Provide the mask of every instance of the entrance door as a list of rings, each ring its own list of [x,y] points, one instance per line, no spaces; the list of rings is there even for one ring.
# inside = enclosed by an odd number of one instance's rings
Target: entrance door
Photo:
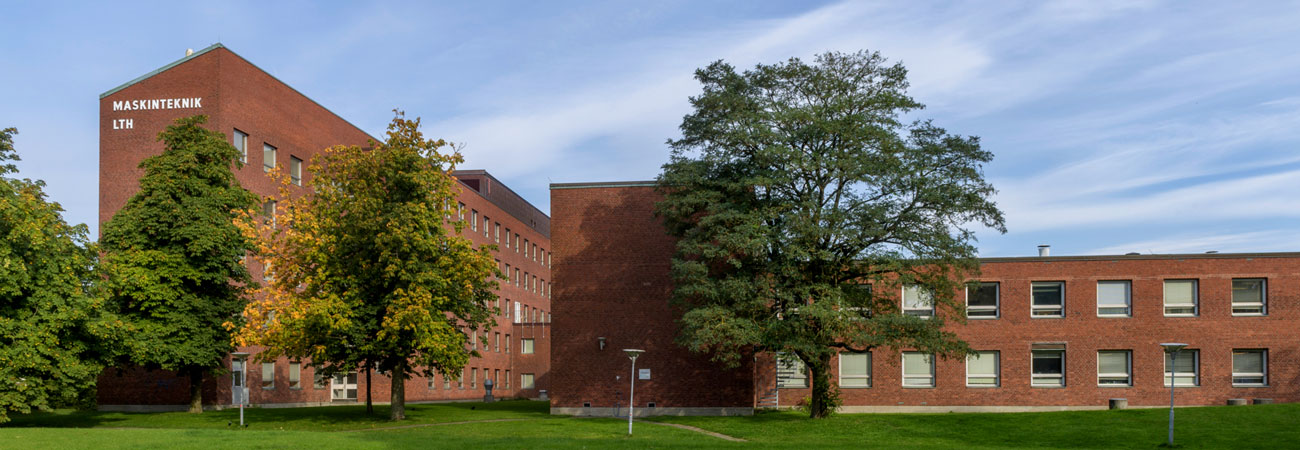
[[[356,372],[344,374],[337,374],[332,378],[331,387],[331,399],[335,401],[357,401],[357,384],[358,378]]]

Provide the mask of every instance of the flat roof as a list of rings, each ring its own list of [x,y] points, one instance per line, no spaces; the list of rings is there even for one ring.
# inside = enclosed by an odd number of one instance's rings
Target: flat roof
[[[622,181],[600,182],[561,183],[550,183],[550,189],[572,189],[595,188],[635,187],[653,187],[657,185],[656,181],[651,180],[649,181]]]

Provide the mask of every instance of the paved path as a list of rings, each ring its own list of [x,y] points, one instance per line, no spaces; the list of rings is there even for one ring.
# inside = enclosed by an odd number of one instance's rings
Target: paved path
[[[692,426],[679,424],[660,422],[642,420],[638,420],[637,422],[648,423],[672,427],[699,433],[734,442],[747,442],[746,440],[739,438],[715,432]]]

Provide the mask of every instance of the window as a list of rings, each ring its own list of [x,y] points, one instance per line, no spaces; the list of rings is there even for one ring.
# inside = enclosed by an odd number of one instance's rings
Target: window
[[[1267,351],[1258,349],[1245,350],[1241,349],[1234,349],[1232,356],[1232,385],[1237,386],[1267,386]]]
[[[523,309],[522,305],[516,301],[514,311],[514,323],[521,323],[523,318],[522,315],[523,315],[521,310]]]
[[[867,388],[871,386],[871,355],[868,351],[867,353],[841,353],[839,356],[839,374],[840,380],[838,385],[842,388]]]
[[[505,378],[504,380],[505,384],[504,389],[508,390],[511,389],[511,374],[510,370],[506,370],[505,373]]]
[[[511,247],[510,242],[510,238],[511,232],[509,228],[505,228],[505,230],[504,234],[506,238],[504,243],[504,247],[506,248],[510,248]]]
[[[1267,315],[1266,304],[1266,288],[1267,284],[1265,279],[1232,279],[1232,315]]]
[[[1171,366],[1173,372],[1172,374],[1177,386],[1199,386],[1199,351],[1184,349],[1177,354],[1176,362],[1171,353],[1165,353],[1164,378],[1164,386],[1170,387]]]
[[[470,389],[477,389],[478,372],[475,368],[469,368],[470,382]]]
[[[525,373],[520,375],[520,389],[534,389],[534,375],[530,373]]]
[[[1198,284],[1197,280],[1164,280],[1164,311],[1166,316],[1194,316],[1197,314],[1198,298]]]
[[[1032,365],[1031,385],[1037,387],[1062,387],[1066,385],[1064,376],[1065,352],[1063,345],[1035,345],[1031,351]]]
[[[494,223],[493,233],[493,237],[495,242],[500,243],[500,241],[501,227],[499,223]]]
[[[501,342],[501,333],[497,332],[495,333],[494,334],[494,352],[500,352],[501,350],[500,346]]]
[[[239,162],[247,164],[247,145],[248,135],[240,130],[236,129],[233,131],[232,142],[233,146],[239,151]]]
[[[427,389],[430,390],[436,390],[436,380],[434,376],[430,374],[427,378]]]
[[[316,389],[324,389],[328,387],[330,378],[325,375],[321,370],[314,370],[314,380],[313,387]]]
[[[903,288],[903,306],[904,314],[914,316],[927,318],[934,316],[934,305],[931,293],[927,290],[920,286],[910,285]]]
[[[1131,281],[1097,281],[1097,315],[1100,317],[1129,317],[1131,314]]]
[[[471,210],[471,231],[478,231],[478,214],[477,210]]]
[[[520,284],[520,270],[519,268],[515,268],[514,274],[514,278],[513,278],[515,286],[519,286]]]
[[[934,371],[933,356],[929,354],[917,352],[904,352],[902,356],[903,366],[903,387],[934,387]]]
[[[466,369],[462,368],[462,371],[456,380],[458,389],[464,389],[464,374],[465,370]]]
[[[275,364],[271,361],[266,363],[262,363],[261,377],[263,389],[273,389],[275,382]]]
[[[512,317],[511,311],[512,305],[512,304],[511,300],[507,299],[505,301],[505,305],[504,314],[506,318],[508,318]]]
[[[297,362],[292,362],[289,364],[288,383],[290,389],[301,389],[301,364]]]
[[[291,156],[290,163],[290,171],[291,183],[297,186],[302,186],[302,160],[296,157]]]
[[[1064,282],[1033,282],[1031,285],[1032,295],[1031,316],[1038,317],[1064,317]]]
[[[265,220],[274,228],[277,224],[276,218],[277,208],[277,201],[273,200],[267,200],[262,206],[262,212]]]
[[[1098,360],[1097,373],[1099,386],[1131,386],[1131,351],[1127,350],[1110,350],[1106,351],[1098,351]]]
[[[781,353],[777,355],[777,388],[808,388],[807,371],[803,361],[793,355]]]
[[[534,338],[525,338],[521,339],[520,352],[522,354],[534,354]]]
[[[264,172],[269,172],[276,167],[276,161],[277,149],[269,144],[264,144],[263,159],[263,164]]]
[[[505,337],[505,353],[510,353],[511,349],[511,338],[510,334],[506,334]]]
[[[514,247],[516,251],[516,253],[519,253],[520,249],[519,250],[520,242],[520,235],[516,233],[514,236]]]
[[[1000,385],[1000,352],[996,351],[981,351],[967,356],[967,387],[996,387]]]
[[[443,379],[443,389],[446,390],[450,390],[451,386],[450,387],[451,379],[445,374],[442,375]]]
[[[493,372],[493,383],[496,387],[500,388],[500,369],[494,369]]]
[[[490,224],[490,218],[485,215],[483,222],[483,233],[485,237],[490,237],[490,233],[491,229]]]
[[[458,201],[458,205],[457,214],[460,221],[464,221],[464,214],[465,204]]]
[[[973,287],[968,286],[966,291],[967,297],[967,318],[997,318],[999,315],[998,304],[999,306],[999,283],[993,282],[982,282]]]

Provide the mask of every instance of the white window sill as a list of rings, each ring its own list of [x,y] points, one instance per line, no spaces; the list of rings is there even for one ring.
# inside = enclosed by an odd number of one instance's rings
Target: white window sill
[[[1177,318],[1192,318],[1199,317],[1199,315],[1197,314],[1164,314],[1164,317]]]
[[[1201,385],[1177,385],[1176,388],[1197,388],[1201,387]],[[1167,385],[1162,386],[1165,388],[1169,388],[1171,386]]]
[[[1233,313],[1232,316],[1237,317],[1265,317],[1268,315],[1264,313]]]
[[[869,389],[872,387],[870,386],[842,386],[842,385],[838,387],[841,389]]]
[[[1001,387],[999,382],[999,384],[993,385],[973,385],[967,384],[966,386],[967,388],[982,389],[998,388]]]
[[[1266,384],[1232,384],[1232,388],[1267,388],[1272,386]]]
[[[933,389],[936,387],[934,386],[909,386],[905,385],[901,388],[908,389]]]
[[[1031,388],[1046,389],[1063,389],[1067,387],[1068,386],[1050,385],[1052,386],[1042,385],[1031,385]]]
[[[974,317],[970,316],[966,316],[968,320],[993,320],[998,319],[1001,317],[999,316],[978,316]]]
[[[1123,315],[1115,314],[1098,314],[1097,317],[1102,318],[1130,318],[1133,316],[1127,314]]]
[[[1046,315],[1034,315],[1030,318],[1037,319],[1062,319],[1066,316],[1062,315],[1054,315],[1050,316]]]

